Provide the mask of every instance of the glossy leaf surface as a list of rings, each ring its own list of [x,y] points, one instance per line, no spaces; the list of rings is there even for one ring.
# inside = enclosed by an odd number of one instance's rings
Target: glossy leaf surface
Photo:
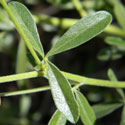
[[[98,104],[93,106],[93,109],[95,113],[97,119],[101,118],[111,113],[117,109],[122,106],[122,103],[117,103],[109,104],[105,103],[107,104]]]
[[[23,37],[21,38],[24,38],[25,37],[32,46],[39,54],[43,56],[44,54],[42,46],[40,42],[39,36],[38,34],[36,25],[33,19],[31,14],[27,8],[22,4],[17,2],[10,2],[8,5],[11,10],[11,13],[12,11],[14,17],[16,20],[17,23],[18,21],[18,26],[20,27],[18,27],[23,33]]]
[[[66,121],[66,118],[58,109],[53,115],[48,124],[49,125],[65,125]]]
[[[89,40],[102,32],[109,23],[110,25],[110,23],[112,19],[112,17],[108,12],[104,11],[100,11],[100,12],[93,13],[88,15],[84,17],[70,28],[59,40],[52,48],[48,53],[47,56],[49,56],[65,51],[78,46],[88,41]]]
[[[90,125],[94,124],[94,123],[96,119],[94,112],[92,108],[89,104],[87,100],[84,96],[83,94],[78,91],[75,92],[77,101],[79,105],[80,112],[80,116],[82,121],[85,125]]]
[[[47,62],[46,67],[47,65],[47,76],[49,80],[49,83],[51,87],[51,91],[53,96],[54,101],[59,111],[63,113],[68,120],[73,123],[77,122],[79,116],[78,107],[72,91],[69,83],[67,80],[59,70],[59,69],[52,64],[53,63]]]

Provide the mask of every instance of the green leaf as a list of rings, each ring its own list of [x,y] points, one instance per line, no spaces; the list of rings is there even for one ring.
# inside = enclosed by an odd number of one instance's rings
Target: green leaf
[[[49,81],[49,82],[51,89],[52,95],[55,103],[59,111],[63,113],[68,120],[73,123],[76,123],[78,119],[79,115],[78,106],[76,102],[75,98],[71,89],[71,87],[68,81],[63,75],[58,68],[53,65],[52,63],[48,62],[46,63],[47,69],[47,74]]]
[[[120,125],[125,125],[125,104],[123,107],[121,120],[120,123]]]
[[[69,29],[59,40],[52,48],[48,53],[47,56],[49,56],[65,51],[78,46],[88,41],[89,40],[102,32],[109,23],[110,25],[110,23],[112,19],[112,17],[108,12],[104,11],[100,11],[100,12],[93,13],[88,15],[84,17]]]
[[[26,55],[27,51],[26,46],[23,40],[21,39],[19,42],[17,54],[16,69],[16,73],[22,73],[26,72],[27,68],[27,59]],[[21,96],[19,105],[20,107],[20,113],[21,117],[25,117],[27,114],[30,108],[31,104],[31,100],[30,96],[24,95],[22,96]],[[26,80],[19,80],[18,82],[17,80],[18,86],[21,90],[22,89],[27,88],[27,85],[25,84]]]
[[[108,72],[108,76],[110,80],[116,82],[114,81],[118,81],[112,69],[109,69]],[[122,98],[123,100],[124,98],[124,91],[123,90],[119,88],[120,89],[116,89],[116,90]]]
[[[118,2],[115,2],[114,7],[114,11],[117,19],[121,27],[125,30],[125,9],[121,2],[120,1],[116,1]]]
[[[20,108],[20,114],[22,117],[26,117],[27,113],[28,114],[31,104],[31,97],[27,95],[22,95],[24,96],[21,96],[19,104]]]
[[[122,106],[122,103],[117,103],[109,104],[105,103],[107,104],[97,104],[93,106],[93,109],[95,113],[97,119],[101,118],[111,113],[117,109]]]
[[[82,121],[85,125],[93,125],[96,119],[94,112],[92,108],[89,104],[87,100],[84,96],[83,94],[78,91],[75,92],[77,101],[79,105],[80,112],[80,116]]]
[[[49,125],[65,125],[66,123],[66,117],[58,110],[56,110],[56,111],[53,115],[48,124]]]
[[[27,52],[25,44],[23,40],[21,39],[19,42],[17,54],[17,60],[16,69],[16,73],[22,73],[26,72],[27,64],[27,59],[26,54]]]
[[[10,2],[8,5],[11,11],[11,12],[16,20],[17,24],[18,22],[19,27],[18,27],[23,33],[24,37],[28,40],[29,44],[31,44],[34,49],[42,56],[44,56],[43,48],[41,44],[40,39],[38,34],[36,25],[31,14],[27,8],[22,4],[17,2]]]
[[[0,29],[3,30],[10,30],[14,29],[14,25],[13,24],[9,18],[9,17],[6,11],[0,7]]]
[[[26,55],[27,51],[26,46],[23,40],[21,39],[19,42],[17,54],[16,67],[16,73],[25,73],[27,68],[27,59]],[[25,86],[27,85],[25,84],[24,83],[25,80],[20,80],[19,82],[18,80],[18,85],[21,89]]]
[[[110,45],[113,45],[117,47],[121,50],[125,50],[125,41],[123,40],[119,37],[106,37],[105,42]]]

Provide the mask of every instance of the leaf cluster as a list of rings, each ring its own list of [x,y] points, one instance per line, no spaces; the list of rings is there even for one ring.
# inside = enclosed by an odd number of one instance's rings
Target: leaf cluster
[[[33,65],[34,69],[37,73],[41,73],[44,78],[48,79],[48,80],[52,96],[57,109],[50,120],[48,124],[51,125],[66,125],[67,120],[74,124],[78,122],[79,119],[81,119],[82,123],[86,125],[91,125],[95,123],[96,119],[103,117],[107,115],[122,106],[123,106],[123,111],[121,121],[121,125],[124,124],[125,109],[124,104],[125,101],[124,92],[122,89],[116,89],[122,100],[123,101],[119,100],[112,104],[111,102],[107,103],[94,105],[93,107],[90,105],[86,97],[80,92],[79,87],[85,84],[83,82],[92,84],[93,83],[98,86],[102,86],[98,81],[93,79],[85,78],[83,81],[84,77],[78,76],[77,78],[71,74],[69,75],[62,71],[54,65],[51,61],[51,57],[62,52],[72,49],[85,43],[94,37],[98,35],[103,32],[106,27],[111,23],[112,19],[111,14],[106,11],[101,11],[95,12],[88,14],[84,17],[78,21],[63,34],[51,48],[46,55],[38,33],[36,24],[34,21],[33,16],[27,8],[22,4],[18,2],[10,2],[8,5],[4,0],[0,0],[1,3],[5,9],[8,13],[3,20],[0,18],[5,24],[3,29],[8,30],[14,29],[14,25],[18,31],[21,37],[17,57],[17,68],[16,72],[19,73],[26,72],[27,64],[27,59]],[[123,56],[123,53],[125,44],[124,43],[124,39],[117,37],[112,36],[108,36],[105,40],[107,44],[114,46],[100,53],[98,57],[103,60],[112,59],[117,59],[121,57],[121,52]],[[121,14],[124,14],[124,9],[121,3],[114,2],[114,11],[119,23],[124,30],[125,27],[123,22],[124,18]],[[20,113],[24,118],[27,114],[30,106],[31,99],[27,96],[22,96],[20,103],[22,108]],[[109,78],[112,82],[105,81],[101,81],[106,87],[110,86],[119,87],[116,82],[118,80],[112,70],[109,70],[108,73]],[[52,4],[63,7],[63,5],[67,4],[66,8],[74,6],[73,2],[64,0],[65,1],[61,1],[47,0]],[[26,88],[25,84],[26,80],[21,80],[23,81],[18,81],[18,85],[21,89]],[[26,46],[30,52],[29,56],[26,56],[27,51]],[[2,8],[0,14],[6,13]],[[0,35],[3,39],[4,34],[5,36],[4,32]],[[78,82],[79,83],[72,83],[73,80]],[[10,21],[8,15],[9,15],[12,21]],[[77,10],[81,13],[82,10]],[[1,82],[5,80],[4,77]],[[108,53],[108,56],[104,55]],[[109,86],[108,83],[112,83]],[[78,81],[76,79],[79,77]],[[44,16],[42,17],[49,18]],[[81,4],[75,3],[79,5]],[[22,64],[24,65],[22,68]]]

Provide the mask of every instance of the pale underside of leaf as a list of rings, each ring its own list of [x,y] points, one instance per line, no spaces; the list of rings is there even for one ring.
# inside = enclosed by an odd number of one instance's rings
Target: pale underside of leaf
[[[71,89],[70,85],[66,79],[59,70],[60,69],[57,69],[54,65],[49,62],[45,65],[47,65],[47,73],[49,81],[51,87],[51,91],[53,96],[54,101],[59,111],[63,113],[68,120],[73,123],[75,123],[78,119],[79,116],[78,107],[73,94],[71,90]]]
[[[27,8],[22,4],[17,2],[10,2],[8,5],[11,11],[12,12],[15,19],[18,23],[18,25],[20,29],[23,33],[23,37],[24,35],[25,37],[35,50],[42,56],[44,56],[44,53],[43,48],[40,41],[36,25],[33,19],[31,14]]]

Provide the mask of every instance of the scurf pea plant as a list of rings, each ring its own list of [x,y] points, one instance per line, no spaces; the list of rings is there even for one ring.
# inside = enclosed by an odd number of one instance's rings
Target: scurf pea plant
[[[51,125],[64,125],[68,119],[71,123],[76,123],[80,117],[82,121],[85,125],[91,125],[95,123],[96,117],[92,108],[89,104],[87,100],[84,96],[79,90],[78,88],[83,85],[88,85],[101,86],[108,87],[125,88],[125,82],[112,81],[104,80],[93,79],[60,71],[53,63],[49,61],[49,57],[54,55],[76,47],[86,42],[92,38],[99,34],[111,23],[112,19],[112,17],[108,12],[104,11],[100,11],[90,14],[86,16],[81,19],[68,30],[58,41],[50,50],[47,54],[45,54],[38,34],[36,25],[29,10],[22,4],[17,2],[11,2],[7,4],[4,0],[0,0],[1,3],[7,12],[19,33],[26,45],[33,57],[36,63],[36,65],[34,68],[35,71],[31,72],[22,73],[14,75],[0,77],[0,83],[25,79],[37,77],[39,76],[47,78],[49,82],[49,86],[27,90],[23,90],[14,92],[10,92],[0,93],[0,96],[8,96],[26,94],[40,91],[44,91],[50,89],[53,97],[53,99],[57,108],[57,110],[52,117],[48,124]],[[70,80],[75,81],[74,83],[70,82]],[[40,55],[42,58],[42,60],[39,59]]]

